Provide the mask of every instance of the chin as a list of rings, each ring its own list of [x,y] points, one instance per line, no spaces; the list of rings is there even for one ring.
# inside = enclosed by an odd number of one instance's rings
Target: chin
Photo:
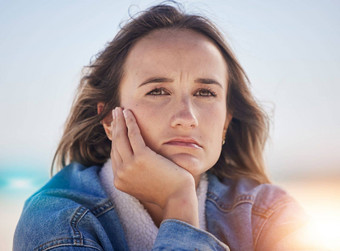
[[[171,156],[168,158],[179,166],[186,170],[194,176],[198,176],[210,168],[204,168],[203,163],[203,161],[194,156],[193,156],[189,154],[178,154]]]

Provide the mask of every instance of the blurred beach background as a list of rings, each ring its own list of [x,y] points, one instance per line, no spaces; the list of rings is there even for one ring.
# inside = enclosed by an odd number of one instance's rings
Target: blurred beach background
[[[271,116],[271,137],[266,148],[266,159],[269,173],[274,183],[284,188],[299,201],[311,217],[311,230],[313,238],[323,240],[326,247],[340,251],[340,97],[340,1],[334,0],[244,1],[230,0],[211,0],[207,1],[179,1],[188,12],[202,14],[213,20],[223,32],[248,75],[255,95]],[[63,129],[63,124],[68,114],[77,85],[81,76],[81,70],[115,36],[121,22],[128,19],[132,15],[160,1],[134,0],[124,1],[58,0],[10,1],[0,0],[0,110],[1,114],[0,139],[0,250],[11,250],[14,231],[25,200],[48,181],[51,161]]]

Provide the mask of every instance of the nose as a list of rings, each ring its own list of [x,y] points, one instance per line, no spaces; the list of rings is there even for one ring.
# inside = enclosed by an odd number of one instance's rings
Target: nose
[[[194,128],[198,126],[198,122],[197,117],[194,110],[193,105],[190,100],[190,98],[183,98],[180,102],[175,105],[175,111],[172,118],[171,119],[171,127]]]

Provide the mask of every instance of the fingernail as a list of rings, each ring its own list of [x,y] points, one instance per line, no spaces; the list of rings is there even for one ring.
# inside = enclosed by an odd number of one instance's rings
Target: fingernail
[[[116,116],[115,113],[115,109],[113,109],[112,112],[112,117],[114,121]]]
[[[126,118],[127,116],[127,110],[124,109],[123,112],[124,117]]]

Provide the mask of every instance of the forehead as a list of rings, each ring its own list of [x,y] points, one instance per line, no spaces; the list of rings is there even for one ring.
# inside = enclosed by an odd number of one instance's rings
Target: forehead
[[[187,49],[188,46],[195,48],[199,48],[199,47],[208,49],[210,46],[210,49],[217,49],[213,42],[207,37],[195,31],[187,29],[172,29],[163,29],[155,30],[150,33],[139,40],[132,49],[136,52],[138,52],[138,47],[158,49],[171,49],[175,48],[180,49]]]
[[[131,49],[127,57],[124,68],[125,75],[129,75],[134,74],[141,77],[152,74],[168,74],[174,72],[192,73],[202,75],[212,75],[210,77],[227,77],[227,64],[219,49],[212,40],[197,32],[186,29],[160,29],[152,32],[138,41]]]

